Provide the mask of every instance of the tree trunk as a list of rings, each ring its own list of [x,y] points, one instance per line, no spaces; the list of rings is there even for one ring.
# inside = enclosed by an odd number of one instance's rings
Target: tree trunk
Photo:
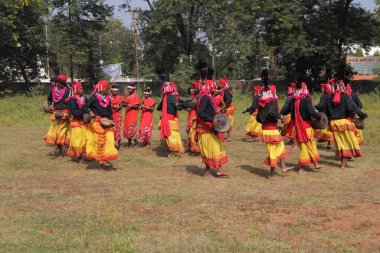
[[[30,81],[26,71],[26,67],[21,63],[22,64],[18,64],[20,68],[22,76],[23,76],[24,80],[24,91],[27,93],[31,91],[30,85]]]

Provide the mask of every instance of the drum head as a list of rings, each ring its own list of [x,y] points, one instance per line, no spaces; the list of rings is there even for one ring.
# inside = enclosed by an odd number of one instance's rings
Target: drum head
[[[103,128],[108,128],[113,126],[113,124],[111,120],[103,118],[102,120],[101,118],[99,122],[100,124]]]
[[[356,128],[361,130],[364,129],[364,120],[359,118],[356,118],[354,122]]]
[[[326,114],[322,112],[320,112],[321,117],[322,115],[321,119],[316,119],[312,120],[312,125],[313,129],[323,129],[327,128],[328,124],[328,119]]]
[[[84,123],[90,123],[91,119],[91,118],[90,114],[86,113],[83,114],[83,119]]]
[[[62,119],[64,115],[64,113],[62,112],[56,112],[55,114],[55,118],[58,119]]]
[[[223,133],[224,133],[228,132],[231,126],[230,118],[225,114],[219,114],[214,117],[213,125],[213,129],[218,132]]]

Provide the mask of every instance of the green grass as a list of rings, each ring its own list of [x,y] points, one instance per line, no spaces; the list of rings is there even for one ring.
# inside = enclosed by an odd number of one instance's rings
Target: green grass
[[[364,157],[350,163],[355,167],[343,171],[337,168],[338,162],[333,159],[334,152],[321,149],[323,169],[320,173],[299,174],[295,172],[280,174],[276,180],[270,181],[265,178],[269,169],[262,163],[266,153],[265,144],[240,141],[243,129],[249,116],[238,113],[251,104],[251,96],[236,95],[234,103],[237,107],[234,141],[226,144],[230,161],[224,169],[231,175],[229,179],[206,180],[198,176],[204,171],[200,157],[184,154],[182,158],[168,159],[159,139],[159,132],[154,129],[152,145],[147,148],[123,149],[119,152],[119,159],[113,163],[118,170],[111,172],[87,169],[86,165],[71,162],[69,158],[51,158],[46,154],[51,150],[41,141],[49,123],[49,117],[42,112],[43,97],[16,97],[0,99],[0,227],[0,252],[326,252],[380,252],[379,232],[380,224],[380,174],[379,170],[380,154],[377,144],[380,140],[378,132],[380,116],[380,99],[374,95],[361,95],[365,110],[369,115],[364,133],[366,144],[363,148]],[[289,164],[297,164],[297,150],[286,159]],[[184,135],[185,112],[181,112],[182,139]]]

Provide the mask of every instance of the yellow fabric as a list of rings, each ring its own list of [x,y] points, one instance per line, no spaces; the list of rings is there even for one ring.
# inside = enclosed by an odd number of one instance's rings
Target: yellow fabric
[[[49,129],[47,133],[44,137],[45,142],[49,145],[68,145],[70,142],[70,137],[69,124],[68,119],[58,119],[60,120],[55,119],[55,115],[56,114],[52,113],[50,118],[51,122]],[[65,116],[67,115],[66,113]]]
[[[268,165],[273,168],[277,168],[278,166],[278,161],[282,158],[286,157],[285,146],[280,133],[278,130],[262,130],[263,137],[263,141],[267,144],[267,155],[265,161],[264,159],[264,164]]]
[[[358,129],[357,134],[356,136],[358,141],[359,145],[364,145],[364,140],[363,131],[360,129]]]
[[[358,141],[356,135],[357,131],[353,123],[347,119],[340,119],[338,120],[333,120],[329,123],[332,126],[335,143],[336,151],[336,156],[346,158],[353,157],[359,157],[362,155]]]
[[[169,149],[169,150],[173,152],[184,153],[184,149],[180,133],[180,128],[178,118],[173,119],[175,120],[169,120],[169,122],[170,136],[167,138],[165,138],[167,146]]]
[[[200,152],[199,143],[195,140],[196,128],[196,121],[194,120],[191,125],[188,136],[187,143],[187,144],[190,148],[191,152]]]
[[[81,157],[82,154],[85,153],[86,147],[86,128],[83,123],[82,125],[78,125],[74,127],[70,127],[71,139],[69,148],[67,152],[68,156],[77,157]]]
[[[330,142],[334,142],[334,137],[332,132],[328,127],[324,129],[318,129],[314,130],[314,137],[319,140],[322,140]]]
[[[226,152],[224,144],[218,135],[214,133],[199,133],[198,136],[198,141],[201,154],[203,162],[206,165],[213,168],[218,169],[224,164],[228,163],[228,158]]]
[[[234,125],[234,115],[232,114],[228,114],[229,120],[230,118],[231,127],[235,126]]]
[[[256,116],[252,115],[251,115],[249,120],[245,128],[245,130],[244,132],[246,135],[260,137],[262,133],[262,124],[258,122],[257,123]]]
[[[115,160],[118,156],[118,152],[114,145],[114,137],[113,128],[102,129],[100,123],[95,121],[91,121],[86,130],[86,157],[91,160],[96,160],[97,162],[104,161]]]
[[[307,128],[306,131],[309,141],[307,142],[302,143],[298,143],[299,151],[299,164],[302,166],[307,165],[311,163],[316,163],[320,160],[320,156],[318,152],[316,143],[314,139],[314,132],[312,128]]]

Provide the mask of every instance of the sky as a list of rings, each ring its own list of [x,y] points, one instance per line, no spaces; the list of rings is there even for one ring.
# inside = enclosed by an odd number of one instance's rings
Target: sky
[[[131,22],[131,15],[123,10],[119,11],[119,7],[118,6],[124,3],[124,0],[105,0],[107,4],[114,6],[115,6],[114,11],[114,15],[122,20],[123,22],[126,26],[130,26]],[[376,5],[375,4],[375,0],[354,0],[355,3],[359,3],[360,4],[365,8],[370,10],[374,10]],[[143,0],[131,0],[131,6],[134,7],[138,7],[142,9],[147,9],[148,7],[145,1]]]

